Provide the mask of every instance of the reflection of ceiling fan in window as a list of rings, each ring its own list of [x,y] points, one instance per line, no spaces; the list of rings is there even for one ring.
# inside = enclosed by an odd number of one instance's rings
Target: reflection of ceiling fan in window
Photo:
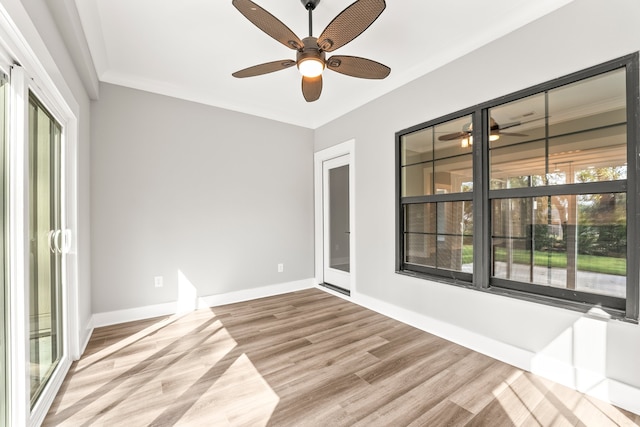
[[[443,135],[438,138],[439,141],[444,141],[461,140],[461,147],[466,148],[473,144],[472,130],[472,123],[468,123],[463,126],[462,131]],[[490,130],[489,141],[495,141],[499,139],[501,135],[523,137],[529,135],[518,133],[504,132],[502,130],[521,125],[521,122],[515,122],[502,126],[500,126],[492,117],[490,120]]]

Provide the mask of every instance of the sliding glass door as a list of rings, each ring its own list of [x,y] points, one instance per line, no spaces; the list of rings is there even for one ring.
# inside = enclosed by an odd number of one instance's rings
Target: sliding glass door
[[[8,15],[0,13],[0,31],[3,35],[0,45],[0,231],[2,238],[0,245],[0,426],[36,426],[41,425],[71,365],[72,357],[79,357],[79,344],[77,323],[78,309],[78,290],[77,245],[72,248],[71,239],[77,228],[77,155],[78,109],[68,104],[25,42],[20,32],[7,21]]]
[[[34,406],[63,355],[62,326],[62,282],[63,278],[61,257],[64,238],[61,221],[61,126],[31,93],[29,99],[29,220],[30,268],[29,307],[30,381],[30,405]]]

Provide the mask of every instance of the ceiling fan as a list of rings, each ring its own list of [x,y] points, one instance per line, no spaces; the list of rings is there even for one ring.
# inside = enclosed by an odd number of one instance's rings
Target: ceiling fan
[[[256,65],[233,73],[233,77],[242,78],[256,76],[282,70],[296,65],[302,75],[302,92],[307,103],[319,99],[322,89],[322,73],[325,68],[350,76],[369,79],[384,79],[390,74],[390,68],[373,60],[352,56],[334,55],[327,59],[325,53],[334,51],[356,38],[374,22],[386,7],[385,0],[358,0],[346,8],[331,21],[318,38],[312,36],[312,13],[321,0],[300,0],[308,11],[309,21],[309,36],[301,40],[283,23],[268,12],[250,0],[233,0],[232,4],[250,21],[267,34],[287,47],[297,51],[296,60],[285,59]]]
[[[468,123],[463,126],[462,131],[443,135],[438,138],[439,141],[450,141],[460,139],[461,141],[461,147],[465,148],[473,144],[472,130],[472,123]],[[499,139],[501,135],[508,136],[524,137],[529,135],[520,133],[504,132],[502,130],[518,126],[522,124],[521,122],[515,122],[502,126],[501,126],[492,118],[490,118],[490,128],[489,141],[495,141]]]

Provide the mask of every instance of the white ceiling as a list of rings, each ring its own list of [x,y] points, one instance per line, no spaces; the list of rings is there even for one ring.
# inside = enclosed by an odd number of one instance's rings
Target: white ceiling
[[[249,66],[281,59],[295,59],[295,51],[288,49],[259,30],[233,7],[230,0],[74,0],[99,80],[242,112],[314,129],[412,80],[413,80],[574,0],[390,0],[381,16],[358,38],[337,50],[333,54],[360,56],[375,60],[391,67],[391,75],[384,80],[364,80],[325,70],[323,91],[319,101],[306,103],[301,94],[301,77],[295,67],[274,73],[243,79],[232,78],[231,73]],[[308,35],[307,13],[300,0],[253,0],[278,18],[301,38]],[[318,36],[325,26],[354,0],[322,0],[314,13],[314,36]]]

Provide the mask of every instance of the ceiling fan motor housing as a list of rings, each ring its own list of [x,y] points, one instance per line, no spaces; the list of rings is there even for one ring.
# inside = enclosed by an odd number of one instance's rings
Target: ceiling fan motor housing
[[[304,44],[303,49],[297,52],[297,63],[299,64],[303,61],[309,59],[313,59],[322,62],[324,65],[326,56],[324,51],[321,51],[317,44],[317,38],[313,37],[307,37],[302,40]]]

